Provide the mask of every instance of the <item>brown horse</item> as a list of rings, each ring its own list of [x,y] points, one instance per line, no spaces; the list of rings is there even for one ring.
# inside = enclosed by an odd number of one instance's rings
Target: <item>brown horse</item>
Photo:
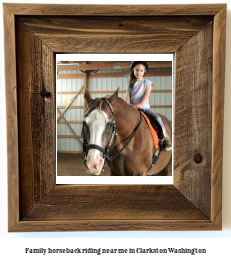
[[[159,157],[154,166],[150,169],[152,162],[152,157],[155,152],[155,150],[151,133],[147,124],[140,112],[132,106],[127,104],[124,100],[118,97],[118,89],[113,95],[108,98],[97,98],[93,100],[88,90],[86,88],[84,96],[87,102],[86,114],[83,123],[83,129],[82,133],[84,150],[86,155],[84,165],[87,172],[92,175],[100,175],[106,160],[110,166],[111,175],[116,176],[144,176],[157,174],[166,167],[170,160],[172,152],[168,151],[160,150]],[[160,115],[166,127],[170,139],[171,141],[171,124],[165,117]]]

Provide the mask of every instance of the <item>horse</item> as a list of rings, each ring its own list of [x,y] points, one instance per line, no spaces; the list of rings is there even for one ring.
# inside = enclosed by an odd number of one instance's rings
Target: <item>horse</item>
[[[85,89],[84,97],[87,103],[85,115],[83,122],[82,134],[83,142],[83,149],[85,153],[84,167],[88,174],[93,175],[100,175],[106,160],[110,168],[111,176],[141,176],[156,175],[167,166],[171,158],[172,151],[166,151],[162,148],[158,153],[158,159],[154,165],[152,159],[157,151],[154,146],[150,130],[146,122],[140,112],[131,105],[127,104],[122,98],[118,97],[119,87],[112,95],[108,97],[92,99],[87,87]],[[171,124],[166,117],[160,115],[165,125],[168,134],[171,142]]]

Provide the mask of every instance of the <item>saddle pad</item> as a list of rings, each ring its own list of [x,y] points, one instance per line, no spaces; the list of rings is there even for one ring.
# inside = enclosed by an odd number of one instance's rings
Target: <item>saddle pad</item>
[[[145,112],[140,111],[144,117],[148,125],[151,132],[154,144],[155,149],[157,150],[159,147],[159,139],[157,133],[157,132],[153,127],[150,122],[148,118],[144,113]]]

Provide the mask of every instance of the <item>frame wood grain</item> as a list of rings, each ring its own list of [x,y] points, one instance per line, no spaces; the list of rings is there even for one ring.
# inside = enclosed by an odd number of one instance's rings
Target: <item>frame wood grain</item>
[[[146,230],[222,230],[221,202],[222,166],[223,116],[225,51],[226,5],[152,5],[148,6],[70,5],[4,4],[4,27],[6,82],[8,160],[8,205],[9,213],[8,228],[10,232],[33,231]],[[87,53],[175,53],[174,120],[174,185],[55,185],[56,158],[55,141],[56,108],[55,97],[55,53]]]

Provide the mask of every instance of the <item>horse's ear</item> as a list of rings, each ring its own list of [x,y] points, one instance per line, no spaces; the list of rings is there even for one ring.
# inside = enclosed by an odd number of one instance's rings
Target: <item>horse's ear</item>
[[[118,95],[120,87],[119,87],[111,97],[110,99],[110,103],[114,101],[114,100],[118,98]]]
[[[87,88],[85,88],[84,98],[86,99],[87,103],[90,103],[92,100],[91,96]]]

